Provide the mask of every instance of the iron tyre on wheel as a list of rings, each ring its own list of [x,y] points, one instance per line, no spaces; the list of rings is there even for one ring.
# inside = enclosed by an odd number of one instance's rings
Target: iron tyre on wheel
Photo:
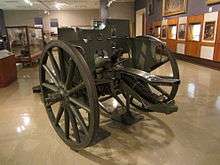
[[[80,150],[90,145],[94,138],[99,126],[99,121],[98,100],[97,96],[95,83],[92,75],[87,64],[82,55],[76,48],[65,43],[61,41],[51,41],[45,48],[42,55],[40,66],[40,82],[44,105],[51,123],[53,127],[59,136],[71,149],[76,150]]]

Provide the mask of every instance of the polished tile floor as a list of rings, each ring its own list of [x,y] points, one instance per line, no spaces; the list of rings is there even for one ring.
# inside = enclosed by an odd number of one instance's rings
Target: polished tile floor
[[[0,165],[59,165],[63,164],[68,165],[93,165],[97,164],[110,165],[202,165],[220,165],[220,159],[220,71],[210,69],[185,62],[179,61],[179,64],[182,82],[176,100],[180,110],[174,114],[166,116],[167,115],[153,113],[144,115],[145,119],[129,127],[113,123],[106,119],[102,121],[102,127],[112,133],[111,136],[96,145],[77,153],[69,149],[60,139],[52,128],[50,124],[40,98],[39,94],[32,94],[32,87],[38,84],[38,68],[32,68],[22,69],[18,71],[18,80],[6,88],[0,90]]]

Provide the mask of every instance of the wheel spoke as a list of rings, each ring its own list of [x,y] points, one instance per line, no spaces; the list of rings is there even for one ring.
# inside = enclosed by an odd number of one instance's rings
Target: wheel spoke
[[[120,106],[125,106],[125,105],[121,99],[119,99],[121,98],[117,96],[119,95],[115,95],[114,97],[119,103],[120,104],[122,105]]]
[[[55,122],[56,127],[57,126],[59,122],[64,111],[64,108],[62,102],[61,104],[58,111]]]
[[[73,79],[74,75],[75,66],[73,62],[72,61],[71,59],[69,62],[69,66],[67,74],[67,76],[66,80],[65,85],[67,89],[70,87],[72,79]]]
[[[78,99],[76,98],[69,97],[69,99],[73,104],[77,105],[85,110],[89,113],[90,113],[90,110],[88,106]]]
[[[68,92],[69,97],[70,96],[81,89],[85,88],[85,85],[83,81],[82,83],[81,83],[70,90]]]
[[[65,124],[65,134],[66,138],[69,138],[69,116],[68,111],[66,108],[64,112]]]
[[[81,114],[78,109],[77,110],[74,106],[70,106],[73,111],[72,111],[74,115],[78,121],[81,127],[84,131],[84,132],[88,137],[89,135],[89,133],[84,120]]]
[[[168,58],[167,60],[161,61],[158,63],[157,63],[150,68],[151,70],[151,72],[165,64],[170,60]]]
[[[53,73],[48,67],[49,66],[43,65],[43,67],[45,70],[49,75],[53,81],[58,87],[59,85],[58,81]]]
[[[58,78],[58,80],[62,80],[60,78],[60,73],[58,65],[52,53],[53,52],[47,52],[49,57],[52,64],[53,70],[54,68],[55,73]]]
[[[127,112],[130,113],[130,97],[129,93],[126,92],[124,95],[126,100],[126,107],[125,107]]]
[[[72,109],[68,109],[68,112],[70,120],[74,133],[75,137],[78,143],[79,142],[80,144],[81,140],[80,142],[79,130],[78,129],[76,120],[72,111],[70,110]]]
[[[66,78],[66,69],[65,65],[66,65],[63,53],[64,53],[63,50],[59,49],[58,50],[59,56],[60,66],[61,80],[63,82],[65,82]]]
[[[45,98],[46,104],[46,106],[50,106],[62,100],[62,96],[58,93],[49,93],[47,98]]]
[[[52,84],[46,83],[42,83],[42,86],[55,92],[57,92],[59,90],[58,87]]]

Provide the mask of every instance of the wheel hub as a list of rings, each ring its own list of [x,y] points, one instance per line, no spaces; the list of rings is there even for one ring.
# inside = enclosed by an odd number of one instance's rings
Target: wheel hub
[[[60,91],[60,95],[61,95],[63,99],[67,99],[68,98],[68,94],[66,90],[63,88],[61,88]]]

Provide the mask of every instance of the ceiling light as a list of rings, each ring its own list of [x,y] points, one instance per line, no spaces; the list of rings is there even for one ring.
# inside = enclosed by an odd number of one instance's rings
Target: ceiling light
[[[49,11],[45,10],[44,13],[45,14],[49,15],[50,14]]]
[[[62,3],[56,2],[55,4],[55,8],[59,10],[63,7],[67,5],[66,3]]]
[[[23,1],[31,6],[33,6],[33,3],[29,0],[25,0]]]

